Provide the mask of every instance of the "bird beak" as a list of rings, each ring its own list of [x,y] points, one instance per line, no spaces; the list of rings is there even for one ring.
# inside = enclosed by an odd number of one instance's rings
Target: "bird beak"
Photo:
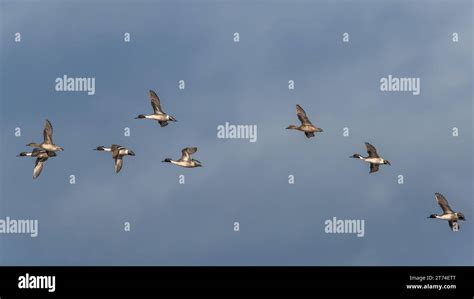
[[[135,154],[132,150],[131,152],[130,150],[129,155],[134,156],[135,156]]]

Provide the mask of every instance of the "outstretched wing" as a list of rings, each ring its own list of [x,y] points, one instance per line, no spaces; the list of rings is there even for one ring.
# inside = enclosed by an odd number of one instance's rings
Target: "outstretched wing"
[[[191,155],[195,153],[197,151],[197,147],[187,147],[182,150],[182,155],[180,159],[180,161],[190,161],[191,159]]]
[[[151,103],[153,109],[155,114],[163,114],[163,112],[161,108],[160,100],[157,94],[152,90],[149,91],[149,92]]]
[[[446,199],[443,195],[439,193],[435,193],[435,196],[439,205],[443,211],[443,212],[447,214],[451,214],[454,213],[450,207],[447,200]]]
[[[35,166],[33,172],[33,179],[36,179],[41,173],[43,168],[44,162],[48,159],[42,158],[37,158],[35,162]]]
[[[306,114],[302,107],[297,104],[296,107],[297,112],[297,116],[300,121],[303,125],[310,125],[312,124]]]
[[[367,149],[368,154],[370,158],[379,158],[379,155],[378,155],[376,150],[374,146],[369,143],[366,142],[365,144]]]
[[[158,121],[161,127],[164,127],[168,125],[168,122],[166,121]]]
[[[43,133],[44,139],[44,143],[47,144],[53,144],[53,140],[52,136],[53,132],[53,128],[49,120],[46,119]]]
[[[369,173],[377,172],[379,170],[379,166],[380,165],[376,164],[371,163],[370,166],[370,171]]]
[[[118,156],[120,157],[115,158],[115,171],[116,173],[120,172],[120,169],[121,171],[123,165],[123,161],[122,157]]]

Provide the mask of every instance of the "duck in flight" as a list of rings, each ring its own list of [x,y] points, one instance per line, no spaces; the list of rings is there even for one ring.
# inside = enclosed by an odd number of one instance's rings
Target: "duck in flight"
[[[36,157],[35,166],[33,172],[33,179],[36,179],[41,173],[43,169],[44,163],[51,157],[55,157],[56,153],[52,151],[48,151],[38,148],[34,148],[32,152],[22,152],[17,156],[20,157]]]
[[[386,160],[379,156],[376,150],[376,148],[369,143],[365,143],[367,149],[368,155],[367,157],[364,157],[357,153],[349,157],[352,158],[357,158],[369,163],[370,163],[370,171],[369,173],[377,172],[379,169],[379,165],[383,165],[386,164],[391,165],[391,163],[387,160]]]
[[[452,231],[457,231],[459,228],[459,224],[456,222],[459,220],[465,221],[465,216],[460,212],[454,212],[450,207],[447,200],[446,199],[443,195],[439,193],[435,193],[436,200],[443,211],[443,214],[439,215],[435,214],[431,214],[428,218],[434,218],[443,220],[447,220]]]
[[[301,106],[297,104],[296,106],[297,116],[301,123],[301,125],[300,126],[292,125],[289,126],[285,129],[291,129],[298,130],[304,132],[307,138],[315,137],[314,133],[317,132],[323,132],[323,130],[313,125],[307,116],[305,112]]]
[[[53,136],[53,128],[49,120],[46,119],[44,128],[43,132],[43,136],[44,138],[43,143],[39,144],[33,142],[26,145],[28,146],[40,148],[46,151],[52,152],[59,151],[63,151],[65,150],[61,147],[54,144],[53,141],[52,134]]]
[[[140,114],[134,119],[152,119],[158,121],[161,127],[163,127],[167,126],[169,121],[177,122],[177,121],[174,117],[167,114],[162,110],[160,100],[157,94],[152,90],[150,90],[149,93],[151,103],[154,113],[149,115]]]
[[[135,153],[131,150],[127,148],[123,147],[119,145],[113,144],[110,148],[103,146],[99,146],[95,149],[94,150],[107,152],[111,152],[112,153],[112,157],[115,161],[115,172],[118,173],[122,169],[123,163],[123,157],[128,155],[131,156],[135,156]]]
[[[197,147],[187,147],[183,149],[182,150],[182,154],[181,158],[177,160],[173,160],[169,158],[166,159],[161,162],[164,162],[171,163],[179,166],[189,168],[202,167],[202,164],[198,160],[192,159],[191,155],[197,152]]]

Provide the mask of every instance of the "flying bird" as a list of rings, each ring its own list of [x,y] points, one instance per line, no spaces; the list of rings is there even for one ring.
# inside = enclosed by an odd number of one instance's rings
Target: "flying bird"
[[[379,156],[377,152],[375,147],[369,143],[365,143],[367,149],[368,155],[367,157],[364,157],[357,153],[349,157],[352,158],[357,158],[362,160],[368,163],[370,163],[370,171],[369,173],[377,172],[379,169],[379,165],[383,165],[386,164],[391,165],[391,163],[387,160],[386,160]]]
[[[43,136],[44,138],[43,143],[39,144],[33,142],[26,145],[28,146],[35,147],[43,149],[47,151],[53,152],[58,151],[63,151],[65,150],[61,147],[54,144],[53,141],[52,134],[53,136],[53,128],[49,120],[47,119],[46,119],[43,132]]]
[[[323,129],[317,127],[313,125],[307,116],[305,112],[301,106],[297,104],[296,106],[297,116],[301,123],[301,125],[300,126],[292,125],[289,126],[285,129],[291,129],[298,130],[304,132],[307,138],[315,137],[314,133],[317,132],[323,132]]]
[[[140,114],[134,119],[152,119],[158,121],[158,122],[162,128],[163,127],[167,126],[169,121],[173,121],[175,122],[177,121],[174,117],[167,114],[162,110],[160,100],[158,96],[153,90],[149,90],[149,94],[151,102],[151,103],[154,113],[149,115]]]
[[[32,152],[22,152],[18,155],[16,156],[21,157],[36,157],[35,166],[33,172],[33,179],[36,179],[41,173],[43,169],[44,163],[51,157],[55,157],[56,153],[52,151],[46,151],[42,149],[36,148],[34,148]]]
[[[112,152],[112,157],[115,161],[115,172],[118,173],[122,169],[123,163],[123,157],[128,155],[131,156],[135,156],[135,153],[131,150],[127,148],[123,147],[119,145],[113,144],[111,147],[99,146],[93,150],[108,152]]]
[[[446,199],[443,195],[439,193],[435,193],[436,200],[443,211],[443,214],[439,215],[435,214],[431,214],[428,218],[434,218],[443,220],[447,220],[452,231],[457,231],[459,228],[459,224],[456,222],[459,220],[465,221],[465,216],[460,212],[454,212],[450,207],[447,200]]]
[[[177,160],[173,160],[169,158],[166,158],[166,159],[161,162],[164,162],[171,163],[179,166],[189,168],[202,167],[202,164],[198,160],[192,159],[191,155],[195,153],[197,151],[197,147],[187,147],[183,149],[182,150],[182,154],[181,158]]]

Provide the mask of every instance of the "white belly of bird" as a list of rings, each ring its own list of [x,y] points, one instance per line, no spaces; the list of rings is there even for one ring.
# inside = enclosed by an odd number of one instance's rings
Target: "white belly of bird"
[[[191,161],[172,161],[172,163],[183,167],[193,167],[194,165],[195,164]]]
[[[46,150],[49,151],[54,151],[58,148],[57,147],[51,144],[43,144],[41,147]]]
[[[157,114],[159,115],[153,114],[146,118],[148,118],[153,119],[159,121],[167,121],[168,119],[167,115],[163,114]]]
[[[440,215],[437,217],[438,219],[447,220],[453,220],[457,217],[453,214],[443,214],[445,215]]]
[[[365,161],[369,163],[376,164],[384,164],[384,160],[381,158],[366,158]]]

